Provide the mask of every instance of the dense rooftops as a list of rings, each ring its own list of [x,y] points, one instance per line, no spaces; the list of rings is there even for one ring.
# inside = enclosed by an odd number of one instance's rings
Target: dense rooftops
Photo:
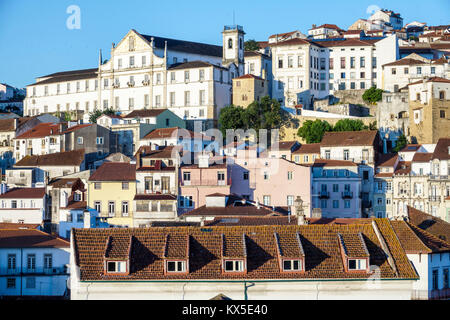
[[[90,176],[89,181],[136,181],[136,164],[113,162],[105,162]]]
[[[340,146],[369,146],[374,145],[375,141],[378,131],[374,130],[370,131],[354,131],[332,132],[325,132],[325,133],[321,142],[321,147]]]
[[[285,279],[366,279],[372,276],[372,272],[346,272],[340,250],[339,235],[346,237],[362,237],[367,249],[371,265],[378,266],[381,279],[417,279],[417,275],[409,261],[388,220],[376,218],[373,223],[345,225],[269,226],[237,227],[195,227],[120,229],[75,229],[73,233],[76,265],[80,267],[80,281],[109,280],[169,280],[182,279],[197,280],[256,279],[266,280]],[[105,251],[111,238],[124,248],[130,245],[130,268],[129,273],[119,275],[104,273]],[[304,272],[285,272],[280,265],[280,259],[293,256],[298,259],[304,258]],[[224,272],[222,261],[229,255],[236,259],[243,259],[245,267],[240,273]],[[181,259],[186,262],[186,268],[181,272],[167,273],[165,267],[166,262]],[[381,234],[386,244],[381,243],[376,230]],[[393,259],[385,259],[387,254]]]
[[[0,199],[42,199],[45,195],[45,188],[13,188],[5,193],[0,195]]]
[[[16,167],[27,167],[50,166],[79,166],[83,163],[85,155],[85,149],[81,149],[77,150],[48,154],[44,155],[40,155],[26,156],[14,165]]]

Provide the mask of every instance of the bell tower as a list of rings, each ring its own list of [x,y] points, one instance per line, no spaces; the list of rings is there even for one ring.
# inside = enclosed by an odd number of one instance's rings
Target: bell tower
[[[242,26],[236,25],[230,26],[224,26],[224,29],[222,33],[223,37],[223,57],[222,62],[223,66],[229,66],[229,64],[234,63],[238,69],[239,74],[236,76],[240,76],[244,74],[244,37],[245,33]]]

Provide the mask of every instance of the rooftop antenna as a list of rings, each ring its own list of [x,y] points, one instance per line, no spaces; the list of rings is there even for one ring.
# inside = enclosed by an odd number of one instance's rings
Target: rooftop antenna
[[[235,24],[235,10],[233,10],[233,27]]]

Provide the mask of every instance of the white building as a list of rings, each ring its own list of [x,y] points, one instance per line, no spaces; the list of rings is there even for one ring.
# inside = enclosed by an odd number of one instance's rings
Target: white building
[[[396,13],[390,10],[383,9],[377,11],[370,16],[368,20],[371,25],[371,30],[381,29],[384,30],[399,30],[403,28],[403,19],[400,14],[401,13]]]
[[[207,300],[221,294],[234,300],[277,299],[299,300],[304,299],[348,299],[362,300],[367,299],[412,299],[412,285],[419,278],[402,250],[392,250],[398,243],[388,220],[381,219],[368,223],[355,224],[351,227],[337,224],[332,227],[326,225],[225,227],[192,227],[88,230],[74,229],[71,240],[71,300],[94,299],[114,300],[119,299],[138,299],[171,300],[186,299]]]
[[[433,77],[450,78],[450,72],[449,61],[444,58],[431,60],[424,58],[417,54],[411,54],[411,55],[396,61],[383,65],[383,84],[381,88],[386,91],[395,92],[413,82],[418,81],[427,77]]]
[[[362,218],[361,211],[362,203],[360,195],[362,192],[362,174],[360,166],[350,161],[316,159],[313,165],[312,172],[312,190],[311,195],[313,208],[320,208],[322,217],[327,218]]]
[[[180,117],[189,120],[201,120],[211,126],[217,118],[221,108],[231,102],[231,79],[244,73],[244,32],[242,26],[225,26],[223,33],[223,47],[212,45],[144,35],[132,29],[119,43],[111,47],[111,58],[104,64],[100,53],[98,68],[55,73],[36,79],[36,83],[28,86],[24,114],[33,115],[48,112],[90,112],[96,109],[112,108],[125,113],[140,109],[161,107],[170,109]]]
[[[22,296],[49,297],[49,296],[60,297],[67,296],[67,281],[69,277],[69,271],[70,243],[62,239],[35,229],[29,229],[22,224],[14,226],[8,224],[8,228],[0,228],[0,297],[5,296],[13,296],[18,297]]]
[[[17,223],[36,224],[43,225],[44,221],[48,219],[45,209],[46,207],[46,199],[45,188],[14,188],[0,195],[0,221],[6,223]]]
[[[337,25],[331,24],[323,24],[319,26],[313,25],[312,24],[312,28],[308,30],[308,34],[310,38],[317,39],[324,39],[328,38],[337,37],[341,35],[344,30],[340,29]]]

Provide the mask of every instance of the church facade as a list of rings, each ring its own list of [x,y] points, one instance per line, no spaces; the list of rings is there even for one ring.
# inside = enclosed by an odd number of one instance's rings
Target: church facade
[[[244,74],[244,32],[242,26],[225,26],[223,32],[223,47],[219,46],[139,34],[134,28],[116,45],[113,43],[109,61],[102,61],[101,51],[99,57],[99,63],[97,68],[54,73],[36,79],[36,83],[27,86],[27,94],[24,104],[24,115],[32,116],[44,113],[70,113],[73,120],[80,119],[91,111],[112,108],[124,115],[134,110],[157,108],[167,108],[192,125],[194,121],[202,121],[204,130],[216,126],[219,113],[221,108],[231,103],[232,79]]]

